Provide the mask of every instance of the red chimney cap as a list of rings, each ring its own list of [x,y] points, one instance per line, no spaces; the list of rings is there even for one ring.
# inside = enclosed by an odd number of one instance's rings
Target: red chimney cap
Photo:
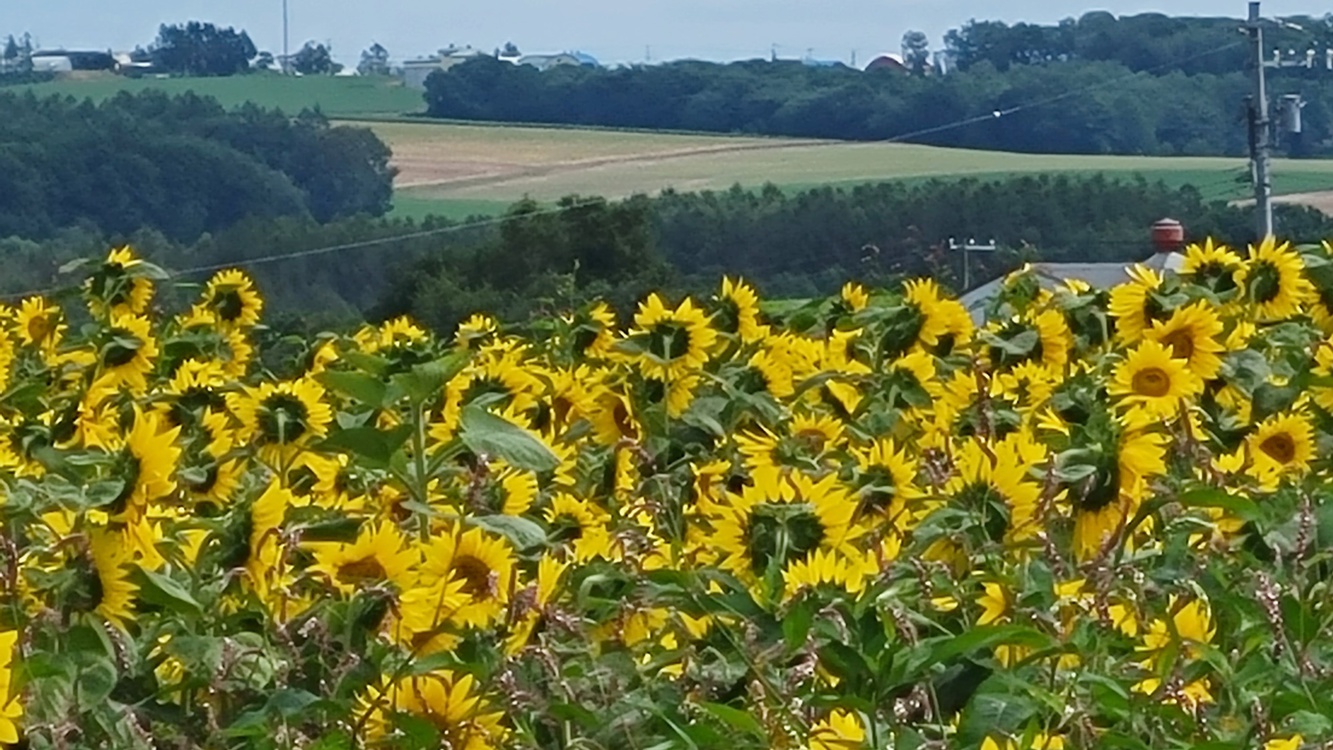
[[[1185,244],[1185,233],[1183,225],[1179,221],[1169,218],[1165,218],[1156,222],[1151,229],[1151,235],[1153,243],[1158,252],[1165,253],[1171,253],[1180,249]]]

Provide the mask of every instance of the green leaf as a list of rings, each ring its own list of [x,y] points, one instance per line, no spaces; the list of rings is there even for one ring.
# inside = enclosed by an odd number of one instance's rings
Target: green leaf
[[[1187,507],[1203,507],[1218,508],[1229,511],[1244,520],[1251,521],[1258,519],[1262,514],[1258,505],[1249,499],[1230,494],[1220,489],[1206,488],[1185,492],[1178,496],[1177,501]]]
[[[725,705],[712,702],[703,702],[699,706],[702,710],[732,728],[760,738],[766,737],[764,730],[759,723],[749,712]]]
[[[411,435],[412,425],[403,425],[386,432],[374,427],[355,427],[338,431],[322,442],[321,447],[325,450],[353,454],[367,459],[380,467],[387,466],[395,453]]]
[[[1021,696],[988,692],[983,692],[972,696],[960,720],[958,734],[958,739],[964,744],[981,743],[987,735],[993,732],[1004,732],[1014,734],[1021,734],[1020,727],[1034,713],[1035,708],[1031,701]]]
[[[417,365],[408,372],[394,375],[390,382],[396,389],[405,394],[415,403],[423,403],[435,397],[449,381],[465,367],[471,356],[467,353],[457,353],[441,359]]]
[[[136,566],[131,574],[131,580],[139,586],[138,594],[141,599],[151,604],[184,614],[197,616],[203,614],[203,608],[185,588],[168,576]]]
[[[517,550],[525,550],[545,545],[547,541],[546,531],[538,524],[526,518],[504,515],[491,515],[489,516],[469,516],[468,520],[475,525],[508,538]]]
[[[355,367],[370,374],[378,376],[386,375],[391,364],[383,358],[361,352],[349,351],[340,354],[340,358]]]
[[[329,388],[349,396],[364,404],[374,407],[378,407],[384,404],[385,397],[387,390],[387,385],[378,379],[364,374],[352,372],[325,371],[315,376],[318,381]]]
[[[464,407],[461,418],[462,426],[461,440],[475,453],[496,456],[517,468],[538,472],[552,471],[559,466],[560,460],[551,449],[535,435],[505,420],[476,407]]]
[[[114,663],[109,660],[100,660],[80,668],[76,678],[77,695],[79,705],[86,709],[97,708],[107,700],[114,689],[118,680],[118,674]]]
[[[1004,625],[1000,626],[979,626],[957,636],[937,639],[930,649],[931,660],[936,663],[946,662],[955,657],[999,645],[1013,645],[1039,649],[1050,648],[1053,644],[1052,639],[1047,635],[1030,627],[1015,625]]]
[[[788,649],[795,651],[799,649],[804,645],[812,625],[814,617],[814,605],[808,598],[803,600],[792,608],[782,620],[782,628],[784,640]]]

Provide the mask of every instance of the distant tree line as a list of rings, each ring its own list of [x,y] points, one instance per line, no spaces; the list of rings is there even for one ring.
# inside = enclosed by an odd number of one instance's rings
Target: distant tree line
[[[915,76],[892,70],[859,71],[843,67],[814,67],[795,62],[752,61],[722,64],[695,61],[612,70],[570,66],[543,72],[482,57],[430,75],[425,96],[430,116],[442,118],[869,140],[896,139],[943,146],[1049,153],[1240,156],[1249,152],[1243,106],[1251,87],[1243,62],[1245,46],[1232,21],[1224,39],[1214,22],[1159,18],[1165,25],[1185,32],[1152,38],[1150,19],[1115,21],[1099,32],[1098,14],[1070,27],[1006,27],[1002,24],[969,24],[950,37],[963,69],[946,76]],[[1271,76],[1272,96],[1299,92],[1307,102],[1305,135],[1292,149],[1298,155],[1333,155],[1333,71],[1285,68]],[[1073,46],[1047,45],[1042,39],[1063,29]],[[1212,51],[1229,63],[1199,70]],[[1035,41],[1025,39],[1034,29],[1042,32]]]
[[[321,223],[358,214],[381,215],[388,209],[393,189],[389,149],[370,130],[331,126],[322,116],[308,112],[294,119],[250,105],[230,113],[213,100],[188,94],[174,98],[158,92],[123,93],[101,104],[0,92],[0,227],[0,236],[48,237],[68,226],[86,224],[111,233],[129,233],[149,227],[174,240],[187,242],[253,217],[306,216]]]

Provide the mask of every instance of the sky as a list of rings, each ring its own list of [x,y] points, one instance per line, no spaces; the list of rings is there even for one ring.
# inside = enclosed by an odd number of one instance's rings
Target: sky
[[[862,63],[879,53],[899,50],[902,34],[909,29],[924,30],[938,48],[946,31],[973,19],[1049,23],[1097,9],[1120,14],[1159,12],[1175,15],[1243,16],[1247,10],[1246,0],[1009,0],[1002,4],[984,0],[558,0],[288,0],[292,51],[308,40],[332,44],[335,57],[352,65],[372,42],[384,44],[395,61],[422,56],[454,43],[492,50],[511,40],[525,52],[585,51],[608,63],[689,58],[728,60],[767,56],[774,48],[781,58],[813,57],[848,62],[854,53]],[[201,20],[246,29],[261,50],[282,52],[282,0],[135,0],[123,3],[100,0],[0,0],[0,34],[29,32],[45,47],[126,50],[152,42],[159,24]],[[1313,0],[1269,0],[1263,4],[1264,16],[1323,15],[1329,6]]]

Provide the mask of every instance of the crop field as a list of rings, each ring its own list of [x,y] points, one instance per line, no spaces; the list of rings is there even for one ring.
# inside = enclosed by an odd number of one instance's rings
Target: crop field
[[[478,208],[502,206],[525,197],[548,202],[569,194],[594,194],[618,197],[672,188],[683,191],[727,189],[735,184],[754,188],[769,182],[789,190],[832,184],[849,185],[886,180],[915,180],[972,176],[986,179],[1038,173],[1103,174],[1197,187],[1207,199],[1240,200],[1249,195],[1247,162],[1240,158],[1043,155],[975,151],[904,144],[834,142],[788,139],[685,135],[567,129],[419,123],[367,123],[393,148],[399,175],[400,212],[410,215],[437,212],[455,216],[476,213]],[[1333,160],[1278,160],[1274,164],[1275,190],[1312,204],[1328,203],[1324,192],[1333,190]]]

